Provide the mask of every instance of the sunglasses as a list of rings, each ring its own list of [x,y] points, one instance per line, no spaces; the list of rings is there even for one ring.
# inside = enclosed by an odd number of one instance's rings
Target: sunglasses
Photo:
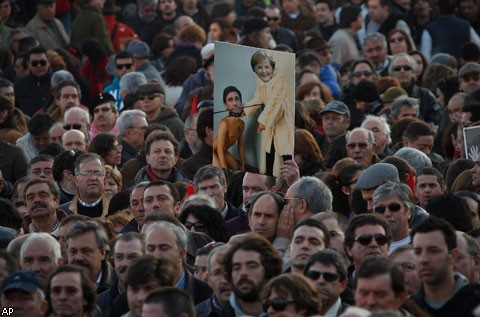
[[[374,74],[370,71],[365,70],[363,71],[355,71],[353,74],[354,77],[362,77],[360,76],[368,77],[373,75]]]
[[[309,271],[308,271],[305,276],[311,280],[317,280],[321,277],[319,276],[323,276],[323,279],[328,282],[333,282],[339,279],[339,275],[334,273],[327,272]]]
[[[201,221],[194,222],[186,221],[184,224],[185,227],[189,230],[191,230],[193,226],[194,227],[196,231],[206,231],[206,227],[204,223]]]
[[[283,311],[285,310],[287,305],[290,304],[295,303],[295,301],[284,298],[276,298],[272,299],[269,299],[264,302],[263,307],[265,313],[267,311],[269,307],[271,307],[276,311],[278,312]]]
[[[392,212],[396,212],[400,210],[402,205],[398,203],[392,203],[386,206],[378,206],[374,208],[374,211],[377,213],[383,214],[387,208]]]
[[[359,242],[360,244],[364,246],[368,246],[372,241],[373,237],[374,238],[377,244],[381,246],[382,246],[388,243],[390,241],[389,240],[385,235],[381,234],[377,234],[373,235],[369,234],[363,234],[353,240]]]
[[[132,63],[128,63],[126,64],[117,64],[116,67],[118,70],[124,69],[122,68],[129,69],[131,68],[133,64]]]
[[[47,65],[47,61],[42,59],[43,60],[32,60],[31,62],[31,66],[36,67],[39,65],[41,66],[45,66]]]
[[[397,72],[402,70],[407,71],[409,71],[413,69],[411,66],[407,65],[400,65],[402,66],[397,66],[393,67],[393,71]]]
[[[106,113],[112,110],[112,108],[110,107],[106,107],[100,108],[98,107],[94,109],[94,113],[97,114],[101,112]]]
[[[391,38],[390,41],[391,43],[400,42],[404,41],[406,39],[403,37],[400,37],[396,38]]]
[[[68,125],[70,124],[65,124],[64,126],[63,124],[63,129],[67,131],[72,129],[79,130],[81,129],[82,125],[80,124],[74,124]]]
[[[277,21],[281,18],[278,17],[266,17],[267,21]]]

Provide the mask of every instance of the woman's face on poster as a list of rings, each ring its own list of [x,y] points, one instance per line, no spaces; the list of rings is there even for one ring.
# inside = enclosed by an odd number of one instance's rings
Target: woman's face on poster
[[[263,59],[254,67],[254,71],[261,81],[262,80],[263,82],[267,82],[271,80],[273,73],[273,69],[270,63],[267,59]]]

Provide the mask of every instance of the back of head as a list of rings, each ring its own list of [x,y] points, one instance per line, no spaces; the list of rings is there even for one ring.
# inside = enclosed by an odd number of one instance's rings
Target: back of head
[[[465,200],[449,192],[446,192],[441,195],[432,198],[429,202],[426,207],[426,209],[429,214],[445,220],[451,224],[455,229],[460,231],[467,232],[473,228],[472,221],[470,214],[470,210]]]

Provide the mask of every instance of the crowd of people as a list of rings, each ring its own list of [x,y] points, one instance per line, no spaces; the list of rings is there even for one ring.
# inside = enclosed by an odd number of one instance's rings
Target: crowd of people
[[[0,302],[3,315],[37,317],[105,317],[358,316],[480,316],[480,152],[475,127],[480,125],[480,7],[479,0],[225,0],[32,0],[0,0]],[[227,84],[221,102],[229,112],[217,130],[214,126],[215,43],[219,41],[259,48],[252,59],[252,69],[258,77],[256,98],[244,101],[238,89]],[[272,134],[279,120],[286,120],[287,112],[270,119],[262,118],[286,102],[285,84],[274,76],[275,65],[267,50],[295,53],[295,130]],[[264,133],[265,176],[247,163],[242,150],[253,143],[244,136],[244,116],[252,114],[248,103],[264,103],[257,131]],[[237,142],[241,158],[226,150]],[[261,89],[275,86],[275,95]],[[283,159],[278,164],[273,156],[276,152]],[[285,144],[294,138],[294,149]]]

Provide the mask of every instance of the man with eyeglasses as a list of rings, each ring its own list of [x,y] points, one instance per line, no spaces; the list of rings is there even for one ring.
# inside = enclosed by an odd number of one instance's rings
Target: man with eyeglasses
[[[407,91],[409,97],[414,98],[418,100],[419,108],[418,117],[428,123],[439,124],[441,114],[440,107],[435,96],[429,89],[416,85],[416,76],[415,72],[417,67],[417,63],[413,57],[405,53],[399,53],[393,57],[389,70],[390,75],[398,80],[403,88]]]
[[[65,112],[64,117],[64,125],[63,127],[66,132],[73,129],[81,131],[88,139],[90,128],[90,115],[88,111],[79,107],[73,107]]]
[[[52,171],[54,160],[52,156],[42,154],[33,158],[29,163],[27,171],[27,176],[34,178],[40,178],[47,179],[54,182],[53,171]]]
[[[349,269],[349,283],[350,285],[353,281],[354,272],[367,257],[387,257],[389,248],[392,240],[392,231],[388,222],[382,216],[375,214],[362,214],[352,218],[345,232],[345,238],[344,245],[346,252],[352,263],[352,265]]]
[[[119,51],[115,56],[114,63],[115,61],[115,76],[113,79],[112,83],[103,89],[103,93],[107,93],[112,95],[115,98],[118,111],[122,111],[124,107],[120,86],[120,81],[123,76],[128,73],[133,72],[133,55],[126,51]]]
[[[86,153],[79,156],[75,162],[75,180],[78,190],[73,199],[70,201],[60,206],[60,209],[70,214],[78,214],[90,217],[105,217],[108,213],[108,209],[109,201],[103,192],[104,186],[105,171],[102,158],[98,154],[92,153]]]
[[[373,132],[364,128],[356,128],[346,134],[346,146],[347,156],[355,160],[358,164],[362,165],[366,168],[373,164],[374,164],[380,161],[375,153],[376,149],[376,145],[374,136]]]
[[[29,72],[26,76],[14,83],[14,88],[16,103],[16,107],[23,111],[25,115],[32,116],[40,109],[45,109],[52,103],[53,99],[50,89],[51,85],[50,78],[50,68],[45,49],[41,47],[36,47],[29,51],[27,58],[26,56]]]
[[[419,275],[416,269],[416,265],[417,267],[413,246],[410,244],[399,247],[389,254],[389,258],[395,263],[403,269],[405,286],[407,291],[410,296],[416,294],[420,289],[421,283]]]
[[[425,220],[413,229],[411,234],[412,238],[418,273],[423,284],[419,292],[411,297],[414,302],[432,316],[474,316],[473,311],[480,301],[480,284],[470,284],[466,278],[460,274],[454,272],[454,265],[458,257],[458,252],[455,229],[447,221],[431,216]]]
[[[118,130],[115,125],[118,114],[118,110],[116,106],[115,98],[111,95],[107,93],[101,93],[97,94],[91,102],[90,109],[91,114],[93,117],[92,123],[90,128],[89,137],[92,141],[97,135],[101,133],[105,133],[112,134],[118,136],[119,134]]]
[[[406,184],[391,182],[387,182],[376,189],[372,196],[374,209],[374,212],[384,217],[390,226],[392,233],[392,240],[389,251],[390,253],[397,247],[411,243],[411,238],[409,234],[409,220],[415,208],[415,204],[412,191]]]
[[[312,218],[320,221],[327,229],[329,233],[329,249],[332,249],[340,253],[345,255],[345,251],[343,245],[345,237],[345,231],[347,227],[349,219],[344,215],[340,213],[336,212],[321,212],[323,213],[318,213],[312,216]]]
[[[309,256],[304,269],[303,274],[310,280],[317,290],[318,296],[321,301],[321,308],[320,315],[327,317],[335,317],[340,315],[349,305],[344,302],[340,297],[346,288],[348,283],[347,274],[347,266],[342,255],[336,251],[327,249],[314,253]]]

